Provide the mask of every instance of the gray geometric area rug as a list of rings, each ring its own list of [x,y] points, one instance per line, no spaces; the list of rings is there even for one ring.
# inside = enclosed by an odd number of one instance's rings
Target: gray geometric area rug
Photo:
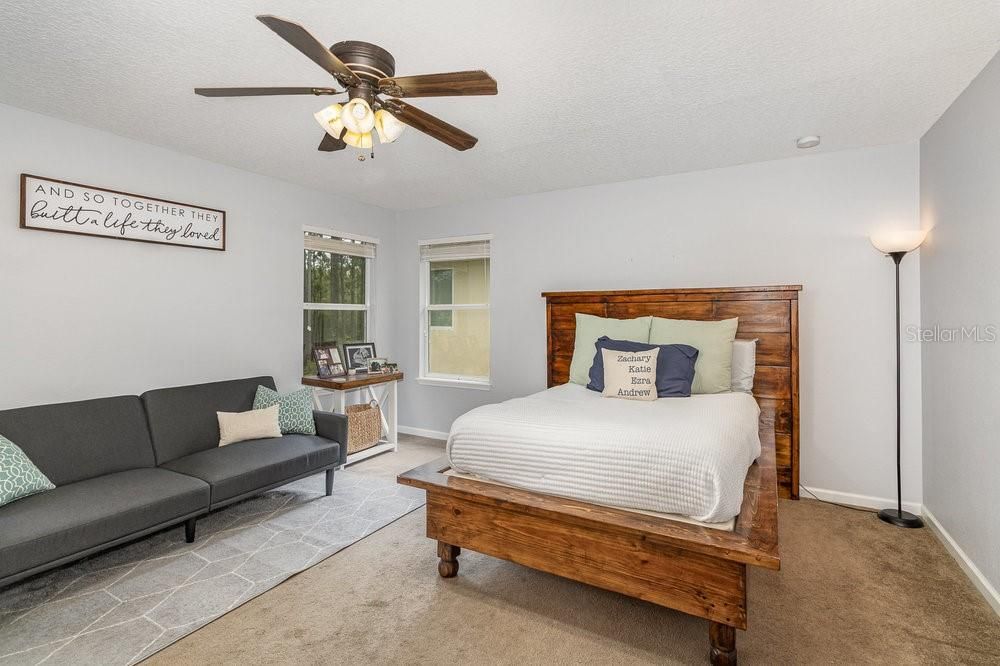
[[[124,665],[138,662],[224,614],[425,504],[423,491],[395,484],[395,480],[342,469],[336,473],[333,496],[324,496],[324,474],[304,479],[211,513],[197,522],[197,538],[193,544],[185,544],[183,526],[172,528],[0,590],[0,666],[81,664]]]

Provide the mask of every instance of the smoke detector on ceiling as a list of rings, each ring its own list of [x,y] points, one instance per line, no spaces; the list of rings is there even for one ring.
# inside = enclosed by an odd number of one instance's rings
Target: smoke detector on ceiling
[[[813,148],[819,145],[821,140],[819,136],[813,135],[808,136],[804,136],[797,139],[796,144],[797,148],[802,149],[806,149]]]

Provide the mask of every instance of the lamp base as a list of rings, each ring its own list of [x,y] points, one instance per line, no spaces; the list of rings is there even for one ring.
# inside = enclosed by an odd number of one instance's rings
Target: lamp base
[[[878,512],[878,517],[883,521],[894,525],[898,527],[909,528],[920,528],[925,525],[920,517],[908,512],[895,509],[883,509]]]

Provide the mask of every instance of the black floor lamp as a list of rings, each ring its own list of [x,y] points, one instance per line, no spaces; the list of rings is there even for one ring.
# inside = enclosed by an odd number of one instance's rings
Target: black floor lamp
[[[881,520],[900,527],[913,528],[924,527],[921,517],[902,510],[901,491],[901,384],[900,309],[899,266],[904,256],[919,247],[923,242],[927,232],[920,230],[899,230],[897,231],[873,234],[870,239],[874,247],[893,260],[895,267],[895,298],[896,316],[895,320],[896,346],[896,455],[897,505],[895,509],[883,509],[877,514]]]

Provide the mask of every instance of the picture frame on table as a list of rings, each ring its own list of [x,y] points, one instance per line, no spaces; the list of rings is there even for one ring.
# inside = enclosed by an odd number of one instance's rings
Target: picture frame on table
[[[317,377],[324,379],[328,379],[345,376],[347,374],[336,342],[323,342],[315,344],[313,350],[313,354],[317,367]]]
[[[344,355],[344,364],[348,371],[358,371],[367,372],[369,359],[377,358],[377,356],[374,343],[368,342],[362,343],[346,343],[343,345]]]
[[[368,361],[368,373],[382,373],[386,372],[386,366],[387,360],[384,358],[370,358]]]

